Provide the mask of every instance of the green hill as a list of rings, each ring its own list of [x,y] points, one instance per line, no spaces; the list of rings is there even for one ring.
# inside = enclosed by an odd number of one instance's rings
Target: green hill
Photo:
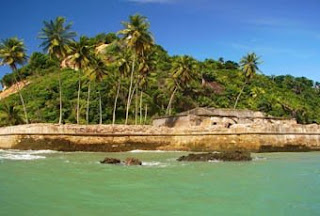
[[[135,90],[132,96],[132,104],[129,111],[129,123],[148,123],[152,117],[165,115],[168,103],[176,86],[176,93],[172,98],[172,114],[198,107],[233,108],[240,91],[244,86],[237,108],[263,111],[273,116],[286,117],[295,117],[301,123],[320,123],[320,110],[319,85],[304,77],[298,78],[289,75],[279,76],[267,76],[260,73],[256,74],[249,80],[236,62],[210,59],[203,61],[196,60],[191,57],[171,56],[159,45],[154,44],[144,56],[136,60],[136,64],[132,86]],[[30,122],[37,123],[42,122],[57,123],[59,119],[59,70],[61,70],[63,115],[63,123],[76,123],[78,84],[79,74],[81,79],[80,100],[80,123],[86,123],[86,113],[89,106],[89,124],[99,123],[99,91],[101,96],[102,119],[105,124],[112,123],[112,115],[119,82],[121,83],[116,112],[116,123],[124,123],[125,119],[127,99],[130,85],[130,71],[132,64],[128,61],[125,65],[125,56],[130,47],[117,46],[107,51],[107,66],[106,73],[101,76],[101,84],[96,77],[92,79],[90,74],[83,69],[79,72],[71,69],[60,69],[60,63],[58,59],[53,60],[48,55],[40,53],[32,53],[28,63],[15,72],[4,76],[1,81],[2,85],[8,87],[15,83],[15,77],[19,80],[29,79],[30,84],[21,90],[26,106]],[[0,125],[6,125],[23,123],[23,110],[17,93],[1,100],[0,105]],[[93,38],[88,38],[92,43],[105,44],[112,44],[121,42],[122,38],[111,34],[101,34]],[[90,83],[90,98],[87,97]],[[126,68],[127,73],[119,73]],[[189,74],[182,74],[189,71]]]
[[[237,108],[259,110],[275,116],[295,117],[302,123],[320,122],[320,106],[319,89],[314,87],[314,82],[305,78],[296,78],[289,75],[283,76],[266,76],[259,73],[245,89]],[[196,107],[211,107],[232,108],[244,81],[241,71],[233,68],[229,69],[227,64],[212,60],[197,63],[202,66],[198,78],[182,91],[177,93],[173,106],[173,113],[184,111]],[[50,67],[45,69],[36,68],[35,72],[25,77],[32,82],[21,91],[25,99],[26,105],[31,122],[57,122],[59,115],[59,96],[57,67]],[[165,114],[165,110],[171,93],[165,80],[169,77],[170,58],[166,54],[164,60],[160,62],[150,78],[148,87],[143,97],[148,106],[148,118]],[[63,87],[63,117],[67,123],[75,123],[75,119],[78,81],[77,72],[72,70],[64,70],[61,74]],[[103,116],[103,123],[111,123],[113,104],[116,91],[115,81],[112,76],[106,76],[101,85]],[[126,99],[129,83],[128,76],[123,81],[117,113],[117,122],[124,122]],[[81,122],[85,123],[88,86],[88,79],[84,74],[81,78],[82,82],[80,101],[81,109]],[[91,92],[90,123],[99,123],[97,85]],[[0,106],[9,105],[15,105],[22,115],[22,108],[19,102],[19,98],[16,93],[1,101]],[[131,108],[131,123],[133,123],[134,113],[134,106]],[[9,80],[10,74],[3,77],[2,82],[9,86],[4,80]],[[7,124],[2,120],[1,125]]]

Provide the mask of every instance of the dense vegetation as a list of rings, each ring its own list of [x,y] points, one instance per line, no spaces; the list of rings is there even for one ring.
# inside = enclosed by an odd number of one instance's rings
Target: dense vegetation
[[[159,45],[155,44],[152,35],[149,31],[149,24],[146,18],[139,15],[130,16],[129,21],[123,23],[123,29],[116,33],[100,34],[92,38],[82,36],[76,41],[76,33],[71,30],[72,26],[61,17],[45,23],[38,37],[42,41],[41,46],[45,53],[34,52],[25,64],[26,58],[24,44],[17,38],[2,40],[0,47],[0,57],[1,63],[11,66],[12,72],[4,76],[0,82],[7,88],[20,81],[26,79],[30,81],[29,85],[1,101],[0,106],[0,125],[12,125],[31,122],[36,123],[40,122],[92,124],[101,123],[118,123],[141,124],[148,123],[152,117],[172,114],[197,107],[243,108],[262,111],[274,116],[291,117],[297,118],[300,123],[320,123],[320,111],[319,84],[303,77],[296,78],[289,75],[281,76],[268,76],[258,73],[259,58],[253,53],[244,56],[239,63],[229,61],[209,59],[199,61],[189,56],[171,56]]]

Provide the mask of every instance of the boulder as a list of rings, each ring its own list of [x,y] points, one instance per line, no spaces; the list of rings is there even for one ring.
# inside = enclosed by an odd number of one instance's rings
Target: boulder
[[[179,161],[191,161],[195,162],[200,161],[204,162],[216,160],[225,161],[251,161],[252,159],[250,152],[240,151],[227,151],[223,152],[210,153],[194,154],[190,154],[186,156],[183,156],[177,159]]]
[[[105,164],[119,164],[122,162],[118,159],[114,158],[110,158],[106,157],[104,160],[100,161],[100,163]]]
[[[124,164],[128,166],[135,165],[142,165],[142,163],[139,159],[133,158],[126,158],[126,161],[125,159]]]

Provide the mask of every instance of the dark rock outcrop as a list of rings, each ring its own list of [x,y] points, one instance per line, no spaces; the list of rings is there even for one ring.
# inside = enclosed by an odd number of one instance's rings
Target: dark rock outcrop
[[[126,158],[125,162],[124,160],[125,165],[129,166],[134,165],[142,165],[142,163],[139,159],[133,158]]]
[[[110,158],[106,157],[104,160],[100,161],[100,163],[105,164],[119,164],[122,162],[118,159],[114,158]]]
[[[228,151],[224,152],[210,153],[194,154],[190,154],[186,156],[183,156],[177,159],[179,161],[193,161],[195,162],[200,161],[204,162],[216,160],[225,161],[250,161],[252,160],[250,152],[240,151]]]

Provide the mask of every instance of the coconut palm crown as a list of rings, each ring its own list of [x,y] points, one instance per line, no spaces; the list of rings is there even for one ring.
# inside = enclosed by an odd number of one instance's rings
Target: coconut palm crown
[[[138,14],[134,15],[129,17],[129,22],[122,22],[124,29],[119,31],[118,34],[123,36],[124,41],[127,45],[128,47],[133,49],[138,56],[143,56],[145,51],[151,48],[151,47],[154,43],[154,40],[152,34],[149,29],[150,28],[150,24],[147,20],[147,18]]]
[[[21,64],[20,65],[24,64],[27,60],[26,49],[24,44],[23,41],[18,39],[19,38],[13,37],[15,38],[9,38],[1,41],[0,46],[0,65],[6,65],[10,66],[12,70],[16,70],[17,68],[17,64]]]
[[[89,38],[85,37],[86,36],[81,36],[79,42],[73,41],[69,44],[69,49],[68,56],[64,59],[62,63],[62,67],[69,67],[75,70],[81,70],[86,68],[90,62],[90,60],[92,57],[94,53],[93,52],[93,47],[90,42]]]
[[[68,46],[73,39],[76,35],[76,32],[75,32],[71,30],[72,24],[73,23],[69,23],[65,24],[66,20],[66,19],[62,17],[58,17],[54,20],[46,21],[44,21],[44,26],[39,34],[38,38],[43,40],[43,41],[40,45],[40,47],[42,47],[44,51],[49,53],[51,57],[55,57],[61,60],[66,56],[68,50],[69,50]]]
[[[261,71],[260,70],[258,66],[258,65],[262,63],[260,60],[260,56],[259,58],[255,53],[250,53],[240,59],[240,67],[242,71],[243,71],[246,78],[248,80],[252,79],[255,75],[257,71]]]
[[[177,86],[181,88],[187,86],[192,80],[196,78],[198,70],[198,66],[196,62],[192,57],[186,56],[181,56],[173,60],[171,70],[170,70],[172,78]]]

